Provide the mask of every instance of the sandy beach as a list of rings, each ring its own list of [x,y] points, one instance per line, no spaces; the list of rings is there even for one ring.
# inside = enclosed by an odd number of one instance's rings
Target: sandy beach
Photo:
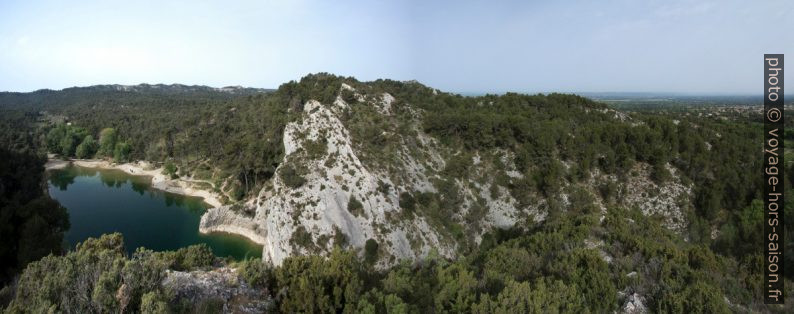
[[[151,184],[153,188],[176,194],[191,196],[201,197],[205,202],[213,207],[219,207],[223,205],[218,194],[210,191],[194,188],[191,182],[179,179],[170,179],[164,174],[162,168],[156,168],[150,163],[143,161],[119,164],[97,159],[85,159],[63,160],[50,158],[45,165],[45,170],[62,169],[71,164],[78,166],[90,168],[111,169],[121,170],[131,175],[142,176],[148,176],[152,178]]]

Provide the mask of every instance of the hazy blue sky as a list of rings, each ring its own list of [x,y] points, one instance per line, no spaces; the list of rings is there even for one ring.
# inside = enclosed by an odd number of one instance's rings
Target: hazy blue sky
[[[794,63],[794,1],[503,1],[247,1],[27,1],[0,1],[0,90],[22,91],[98,84],[177,83],[217,86],[238,85],[270,88],[312,72],[328,72],[370,80],[378,78],[414,79],[439,89],[457,92],[547,91],[621,92],[762,93],[762,53],[788,53]]]

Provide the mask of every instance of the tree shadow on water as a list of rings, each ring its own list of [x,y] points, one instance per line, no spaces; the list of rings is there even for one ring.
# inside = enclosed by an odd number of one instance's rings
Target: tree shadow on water
[[[203,201],[190,199],[187,199],[184,203],[186,208],[192,213],[198,214],[202,214],[206,209],[205,204],[204,206]]]
[[[62,191],[66,191],[68,186],[74,183],[75,175],[65,170],[60,171],[53,171],[50,175],[49,179],[51,184],[57,188]]]
[[[170,207],[174,205],[175,199],[173,196],[168,193],[164,193],[164,197],[165,203],[167,207]]]
[[[141,195],[145,195],[144,194],[148,188],[148,186],[147,184],[135,182],[133,181],[131,184],[132,190],[136,192]]]
[[[128,182],[128,179],[108,172],[100,172],[100,179],[103,184],[109,187],[115,188],[119,188],[123,186],[124,184]]]

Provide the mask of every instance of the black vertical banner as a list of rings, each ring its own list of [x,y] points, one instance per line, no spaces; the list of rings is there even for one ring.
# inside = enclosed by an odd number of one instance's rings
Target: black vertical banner
[[[765,221],[764,225],[765,249],[765,274],[764,278],[765,304],[784,304],[783,268],[784,232],[783,214],[784,206],[784,142],[784,96],[784,54],[764,54],[764,62],[764,174],[765,182],[764,189]]]

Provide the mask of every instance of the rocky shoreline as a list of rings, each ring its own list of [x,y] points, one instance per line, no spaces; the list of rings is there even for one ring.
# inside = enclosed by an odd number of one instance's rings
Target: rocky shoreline
[[[171,193],[189,196],[201,197],[205,203],[211,206],[202,217],[199,229],[200,233],[223,232],[242,236],[259,245],[264,245],[265,241],[262,230],[253,220],[237,214],[232,211],[220,201],[221,197],[215,192],[194,188],[191,182],[179,179],[170,179],[164,174],[162,168],[156,168],[151,163],[144,161],[118,164],[98,159],[83,159],[63,160],[50,157],[45,165],[46,170],[64,169],[71,164],[79,167],[120,170],[130,175],[151,177],[151,184],[153,188]]]
[[[258,223],[252,218],[245,217],[231,210],[229,206],[222,206],[209,209],[201,218],[199,229],[200,233],[221,232],[235,234],[243,236],[256,243],[262,245],[266,245],[265,233]]]

